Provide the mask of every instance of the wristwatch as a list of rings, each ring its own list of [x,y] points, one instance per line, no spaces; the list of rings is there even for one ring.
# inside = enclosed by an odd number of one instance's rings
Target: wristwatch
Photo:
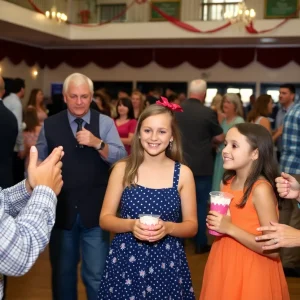
[[[105,145],[104,141],[101,140],[100,144],[94,149],[98,150],[96,151],[103,150],[106,144]]]

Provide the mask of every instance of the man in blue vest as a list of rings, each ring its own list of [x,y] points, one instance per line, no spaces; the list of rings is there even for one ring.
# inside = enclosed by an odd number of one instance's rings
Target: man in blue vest
[[[58,145],[63,145],[65,154],[62,160],[63,164],[62,170],[63,174],[64,186],[59,196],[55,226],[50,239],[50,258],[52,269],[52,291],[54,300],[77,300],[77,265],[82,257],[81,273],[86,289],[88,300],[96,300],[98,287],[101,279],[109,244],[109,233],[102,230],[99,226],[99,216],[108,180],[110,164],[114,163],[126,155],[125,149],[120,139],[112,119],[95,111],[90,109],[93,93],[93,82],[83,74],[73,73],[65,79],[63,87],[64,100],[67,105],[67,109],[45,120],[37,144],[40,159],[43,160],[50,151]]]

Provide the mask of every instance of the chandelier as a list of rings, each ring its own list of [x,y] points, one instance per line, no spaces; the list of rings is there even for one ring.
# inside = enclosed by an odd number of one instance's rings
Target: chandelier
[[[232,24],[241,22],[247,25],[248,25],[252,22],[256,15],[256,13],[254,9],[248,9],[244,1],[238,4],[237,14],[236,12],[235,16],[232,12],[226,11],[225,10],[224,17],[225,19],[229,20]]]
[[[59,12],[57,12],[57,10],[55,6],[53,6],[50,11],[46,11],[45,14],[45,15],[47,18],[57,20],[59,22],[66,22],[67,20],[68,19],[66,14]]]

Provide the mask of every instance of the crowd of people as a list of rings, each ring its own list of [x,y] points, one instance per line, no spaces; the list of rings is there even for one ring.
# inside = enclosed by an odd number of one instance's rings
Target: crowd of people
[[[5,90],[4,81],[0,76],[0,134],[4,142],[1,148],[0,197],[0,300],[2,296],[3,275],[18,276],[27,272],[48,243],[52,273],[52,293],[55,300],[77,300],[77,267],[81,260],[81,274],[89,300],[104,299],[196,299],[184,248],[184,239],[193,238],[197,255],[210,252],[204,273],[200,300],[220,299],[243,300],[258,299],[289,300],[289,292],[285,276],[300,276],[300,256],[296,247],[300,246],[300,183],[299,104],[295,103],[295,88],[290,84],[281,85],[279,107],[273,121],[274,109],[273,99],[268,95],[261,95],[256,99],[252,97],[249,107],[243,108],[239,94],[217,95],[209,108],[205,104],[207,84],[204,80],[194,80],[189,84],[188,99],[180,97],[168,89],[164,98],[160,89],[155,89],[147,96],[133,90],[131,97],[121,90],[114,106],[103,89],[94,93],[93,82],[83,74],[73,73],[64,80],[63,96],[66,107],[49,116],[43,100],[43,91],[34,89],[23,113],[21,100],[25,93],[25,82],[20,79],[14,80],[10,94],[2,100]],[[227,215],[208,209],[209,193],[213,190],[230,193],[232,197]],[[219,232],[211,247],[208,242],[207,229]],[[142,216],[150,216],[151,222],[143,222]],[[115,236],[110,243],[110,232]]]

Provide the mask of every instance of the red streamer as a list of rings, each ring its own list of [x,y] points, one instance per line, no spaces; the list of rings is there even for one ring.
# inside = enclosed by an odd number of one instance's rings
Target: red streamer
[[[138,0],[133,0],[130,4],[125,7],[122,11],[111,19],[104,22],[100,22],[96,24],[72,24],[72,25],[88,27],[93,27],[100,26],[111,23],[112,22],[119,19],[124,15],[125,15],[130,8],[136,3],[140,4],[139,3]]]
[[[213,33],[219,31],[228,27],[232,24],[229,22],[217,28],[211,30],[203,31],[200,30],[186,23],[182,22],[176,18],[167,14],[156,6],[151,3],[152,9],[154,10],[164,18],[176,26],[188,31],[198,33]]]
[[[259,31],[255,29],[252,22],[248,25],[245,26],[246,29],[248,33],[253,34],[260,34],[270,32],[280,27],[287,22],[287,21],[296,16],[300,9],[300,7],[298,7],[296,11],[287,17],[282,21],[274,27],[269,29]]]
[[[46,14],[38,8],[34,3],[33,0],[28,0],[28,1],[35,10],[37,12],[42,14]]]
[[[176,18],[167,14],[152,3],[151,4],[152,9],[154,10],[165,19],[173,24],[178,27],[190,32],[206,34],[209,33],[214,33],[222,30],[232,25],[231,22],[227,22],[227,23],[221,26],[211,30],[203,31],[199,29],[184,22],[182,22]],[[287,21],[296,16],[300,10],[300,6],[296,11],[287,17],[274,27],[269,29],[259,31],[254,28],[253,22],[245,26],[248,33],[253,34],[260,34],[270,32],[284,25]],[[71,24],[74,25],[79,26],[92,27],[104,25],[109,23],[120,18],[135,4],[144,4],[149,0],[133,0],[130,4],[125,7],[125,9],[111,19],[107,21],[96,24]],[[36,12],[44,14],[44,12],[39,9],[34,3],[33,0],[27,0],[32,6]],[[67,22],[70,24],[72,23]]]

